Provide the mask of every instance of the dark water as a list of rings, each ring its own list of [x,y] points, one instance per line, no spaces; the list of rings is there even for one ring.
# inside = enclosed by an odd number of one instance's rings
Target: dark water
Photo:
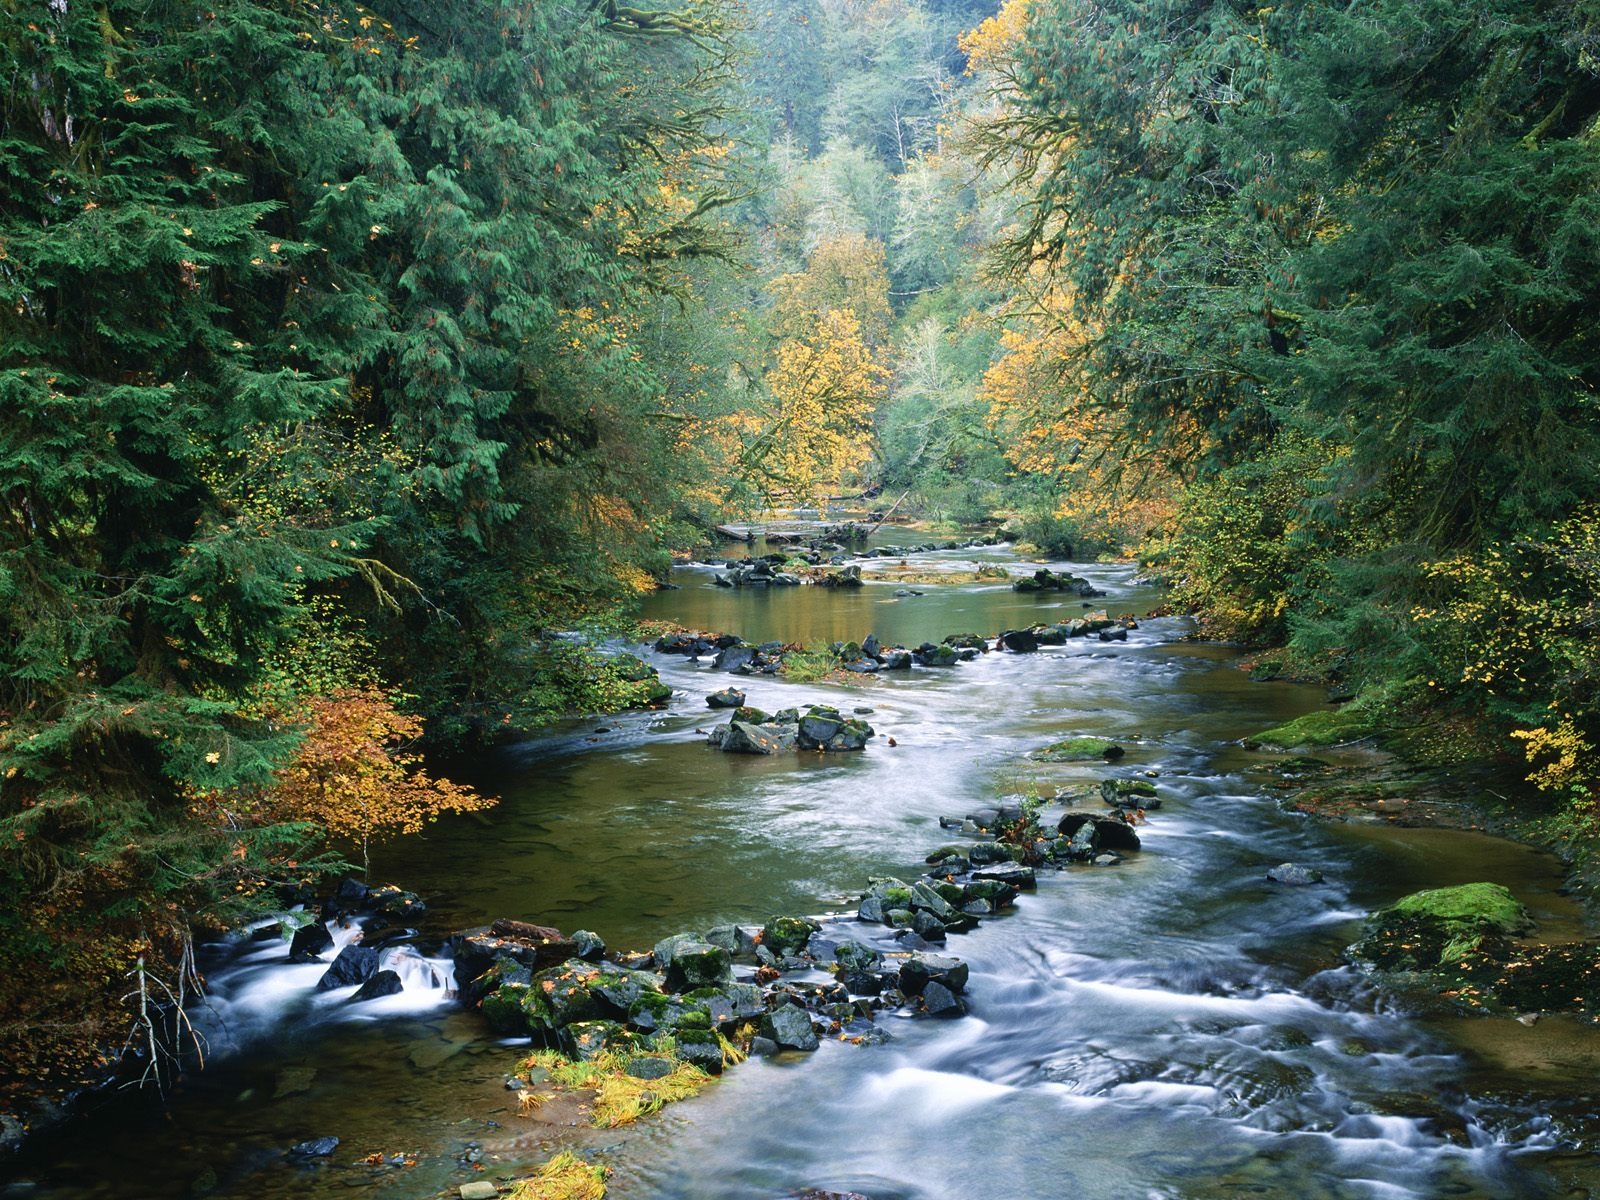
[[[958,1022],[890,1020],[887,1046],[826,1045],[811,1057],[748,1063],[707,1092],[626,1134],[531,1127],[509,1112],[503,1080],[518,1055],[426,989],[358,1009],[306,993],[318,968],[284,971],[273,948],[217,976],[212,1065],[180,1087],[166,1111],[128,1103],[77,1129],[28,1171],[46,1197],[431,1195],[477,1176],[458,1156],[479,1153],[491,1177],[548,1157],[554,1140],[606,1153],[615,1198],[781,1197],[808,1186],[857,1191],[875,1200],[1073,1196],[1088,1200],[1266,1197],[1550,1197],[1589,1194],[1597,1041],[1579,1024],[1427,1024],[1392,1011],[1336,961],[1362,911],[1416,887],[1488,877],[1513,885],[1553,927],[1574,920],[1549,860],[1486,838],[1319,825],[1282,813],[1263,791],[1262,759],[1229,743],[1320,704],[1320,693],[1297,685],[1250,683],[1227,648],[1184,642],[1181,620],[1155,619],[1120,644],[1091,641],[841,687],[743,680],[750,702],[769,710],[815,699],[867,709],[880,737],[860,756],[763,759],[714,753],[703,746],[704,695],[729,681],[681,658],[659,660],[677,695],[669,712],[589,721],[481,764],[482,782],[504,798],[485,819],[440,823],[422,840],[382,848],[373,870],[433,897],[440,929],[508,915],[593,930],[622,948],[724,920],[845,910],[872,874],[908,874],[945,835],[937,821],[1008,795],[1088,786],[1100,770],[1030,763],[1027,750],[1069,734],[1111,736],[1129,749],[1118,770],[1156,772],[1165,805],[1143,832],[1145,851],[1119,866],[1046,875],[1015,912],[949,944],[972,964],[971,1016]],[[907,642],[1079,614],[1081,600],[1029,599],[1000,584],[924,587],[924,596],[894,597],[895,584],[753,593],[711,589],[706,571],[690,570],[648,610],[693,626],[798,642],[866,635]],[[1086,565],[1114,612],[1143,612],[1159,601],[1122,567]],[[1318,865],[1329,878],[1320,888],[1274,889],[1263,872],[1284,860]],[[327,1133],[343,1139],[328,1163],[295,1167],[281,1156],[288,1145]],[[947,552],[925,565],[971,569],[972,552]]]

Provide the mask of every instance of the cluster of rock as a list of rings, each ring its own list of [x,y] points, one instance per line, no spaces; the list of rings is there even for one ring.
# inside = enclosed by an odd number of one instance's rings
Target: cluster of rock
[[[793,586],[806,582],[825,587],[853,587],[861,585],[860,567],[852,564],[851,559],[904,559],[913,554],[991,546],[1002,541],[997,534],[962,541],[930,542],[912,545],[888,545],[853,553],[847,544],[865,539],[864,528],[859,536],[852,532],[863,527],[845,526],[827,529],[818,537],[801,540],[773,534],[768,535],[768,544],[796,543],[786,552],[773,551],[763,555],[722,561],[723,573],[712,576],[714,585],[731,588]],[[804,577],[797,572],[803,568],[817,568],[825,565],[844,568],[835,572],[825,572]],[[1103,594],[1092,589],[1075,594],[1094,596]]]
[[[870,634],[860,641],[844,641],[832,643],[829,648],[844,670],[860,674],[872,674],[881,671],[904,670],[913,666],[932,667],[949,667],[978,657],[989,649],[984,639],[974,634],[948,635],[941,643],[926,642],[914,647],[882,645],[876,636]]]
[[[833,752],[862,750],[875,733],[871,726],[857,716],[846,716],[833,706],[818,704],[780,710],[773,715],[744,704],[744,694],[733,688],[707,697],[712,707],[728,707],[728,701],[737,701],[728,722],[709,731],[708,744],[725,752],[771,755],[798,750]]]
[[[998,879],[1024,887],[1033,887],[1035,867],[1062,868],[1070,864],[1114,865],[1124,852],[1138,851],[1142,846],[1133,825],[1139,816],[1119,807],[1109,815],[1070,810],[1061,815],[1053,833],[1041,826],[1033,813],[1015,802],[977,809],[961,817],[941,817],[941,825],[971,836],[994,838],[967,846],[952,845],[939,848],[927,861],[935,866],[935,873],[959,878]]]
[[[996,647],[1020,653],[1034,652],[1042,646],[1063,645],[1075,638],[1095,636],[1102,642],[1126,641],[1128,632],[1139,627],[1133,616],[1110,617],[1104,610],[1065,622],[1038,624],[1023,629],[1003,631],[998,637]]]
[[[289,936],[288,963],[295,964],[329,961],[328,967],[315,986],[319,992],[357,985],[349,1002],[360,1002],[400,993],[405,988],[399,971],[381,966],[382,951],[413,939],[418,931],[408,922],[425,914],[428,906],[415,894],[391,885],[371,887],[356,879],[347,877],[321,906],[319,917],[295,929]],[[361,926],[361,937],[335,950],[335,940],[327,926],[328,921]],[[255,937],[282,936],[290,931],[277,924],[258,928]],[[431,971],[418,954],[415,960],[420,974],[427,976]],[[430,984],[437,987],[440,981],[434,975]]]
[[[1031,576],[1020,578],[1011,583],[1013,590],[1019,592],[1063,592],[1085,598],[1104,597],[1105,592],[1096,588],[1086,578],[1068,573],[1057,573],[1042,567]]]
[[[770,554],[741,561],[731,561],[726,564],[727,572],[713,576],[713,581],[717,586],[735,588],[750,587],[797,586],[802,583],[802,577],[783,569],[788,560],[784,554]]]
[[[858,641],[833,642],[829,648],[841,669],[860,675],[922,667],[949,667],[977,658],[991,649],[1030,654],[1043,646],[1063,645],[1073,638],[1096,636],[1102,641],[1126,641],[1129,630],[1139,627],[1132,616],[1111,617],[1102,610],[1069,621],[1004,631],[992,641],[974,633],[952,634],[937,642],[925,642],[915,647],[883,645],[873,633]],[[685,631],[663,635],[653,644],[656,653],[684,655],[694,661],[710,656],[713,669],[741,675],[774,675],[781,671],[786,655],[797,648],[780,641],[749,643],[732,633],[711,634]]]
[[[823,1035],[861,1042],[884,1040],[874,1016],[888,1010],[909,1014],[960,1015],[968,968],[958,960],[910,949],[872,947],[849,936],[842,924],[779,916],[760,926],[730,925],[665,938],[644,954],[610,954],[598,937],[509,920],[454,936],[451,945],[465,1003],[479,1007],[493,1028],[507,1036],[527,1036],[582,1059],[608,1048],[650,1049],[669,1039],[676,1055],[716,1075],[724,1068],[726,1040],[743,1033],[755,1054],[816,1049]]]
[[[907,669],[916,666],[948,667],[977,657],[989,649],[986,639],[972,633],[947,636],[941,643],[926,642],[914,648],[883,646],[873,634],[860,641],[833,642],[829,648],[842,669],[857,673]],[[733,634],[708,634],[683,632],[662,636],[653,645],[658,653],[684,655],[694,660],[710,656],[712,668],[738,675],[772,675],[781,671],[786,654],[796,648],[778,641],[750,644]]]

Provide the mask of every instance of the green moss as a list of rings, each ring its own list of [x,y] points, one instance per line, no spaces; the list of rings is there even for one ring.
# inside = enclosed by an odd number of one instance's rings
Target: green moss
[[[528,1024],[523,1007],[524,997],[529,989],[524,984],[506,984],[484,997],[481,1006],[483,1016],[495,1032],[504,1035],[520,1035],[528,1032]]]
[[[1347,706],[1339,709],[1314,712],[1262,732],[1251,739],[1265,747],[1283,749],[1305,746],[1328,746],[1356,741],[1375,734],[1374,727],[1365,715]]]
[[[1526,932],[1533,926],[1525,909],[1502,885],[1481,882],[1452,887],[1422,891],[1406,896],[1384,911],[1405,917],[1425,917],[1450,925],[1489,930],[1510,936]]]
[[[1125,753],[1122,748],[1109,740],[1092,737],[1077,737],[1056,742],[1031,753],[1028,757],[1041,762],[1082,762],[1120,759]]]

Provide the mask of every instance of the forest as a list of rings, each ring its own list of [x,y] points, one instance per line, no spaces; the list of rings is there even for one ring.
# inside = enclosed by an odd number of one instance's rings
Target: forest
[[[0,888],[0,1074],[17,1090],[70,1085],[118,1052],[131,970],[181,991],[197,931],[235,924],[297,886],[361,862],[367,841],[491,803],[438,764],[578,713],[642,704],[650,682],[595,647],[718,521],[854,501],[955,530],[996,522],[1055,559],[1136,558],[1213,637],[1249,645],[1263,674],[1322,682],[1366,728],[1436,722],[1462,753],[1519,763],[1529,806],[1574,856],[1596,837],[1600,584],[1600,2],[1393,0],[1266,7],[1225,0],[691,0],[679,9],[541,0],[134,2],[0,1]]]

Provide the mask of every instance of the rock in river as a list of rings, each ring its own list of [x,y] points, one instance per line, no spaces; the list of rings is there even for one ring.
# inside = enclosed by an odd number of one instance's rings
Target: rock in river
[[[364,983],[378,973],[379,954],[377,950],[352,943],[343,948],[316,985],[317,990],[327,990]]]

